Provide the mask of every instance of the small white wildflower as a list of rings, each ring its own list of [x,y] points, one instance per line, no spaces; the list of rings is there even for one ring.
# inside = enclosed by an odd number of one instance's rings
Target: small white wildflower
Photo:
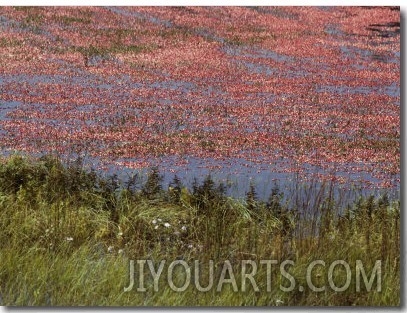
[[[167,221],[165,224],[164,222],[164,227],[169,228],[171,226]]]
[[[109,246],[107,250],[110,254],[111,253],[114,251],[114,247],[113,246]]]
[[[154,228],[154,229],[158,229],[159,226],[157,224]]]
[[[73,237],[66,237],[66,241],[70,242],[73,241]]]
[[[181,229],[182,231],[186,231],[187,229],[187,227],[185,225],[181,227]]]
[[[158,222],[162,222],[162,219],[158,218],[157,220]]]
[[[157,222],[157,220],[155,218],[153,221],[152,219],[152,224],[154,224],[154,226]]]
[[[119,249],[118,252],[118,254],[122,254],[124,252],[123,249]]]
[[[189,249],[192,249],[193,247],[192,243],[191,245],[190,243],[188,246]]]

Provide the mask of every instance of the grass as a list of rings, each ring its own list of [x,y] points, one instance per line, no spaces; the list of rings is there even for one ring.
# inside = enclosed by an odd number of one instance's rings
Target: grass
[[[35,159],[19,156],[12,156],[0,162],[0,278],[0,302],[7,306],[48,305],[171,306],[272,306],[279,305],[300,306],[329,305],[400,306],[400,203],[389,199],[385,194],[379,197],[363,197],[348,207],[339,207],[329,183],[320,187],[308,185],[306,196],[284,195],[275,185],[269,200],[265,202],[257,199],[255,185],[250,188],[246,201],[226,197],[224,185],[216,185],[209,175],[201,184],[194,183],[191,189],[185,188],[176,176],[169,188],[162,188],[160,172],[153,168],[145,182],[136,174],[133,179],[121,184],[115,177],[103,178],[92,171],[85,171],[80,160],[65,165],[52,156]],[[152,260],[156,270],[162,260],[166,260],[156,291],[147,265],[143,275],[145,292],[137,292],[139,272],[135,276],[135,287],[129,291],[123,291],[129,284],[129,260]],[[184,292],[176,292],[169,285],[167,279],[168,267],[174,260],[181,260],[192,266],[192,282]],[[328,279],[331,265],[337,260],[343,260],[349,265],[351,276],[349,287],[342,291],[334,291]],[[372,281],[371,291],[363,282],[357,290],[356,263],[361,262],[368,278],[372,276],[380,259],[381,276]],[[247,288],[242,292],[242,262],[252,261],[258,266],[255,278],[259,291],[255,291],[249,279],[245,280]],[[213,260],[214,287],[206,292],[199,292],[193,283],[195,261],[199,262],[200,285],[205,286],[209,281],[210,265]],[[346,285],[346,267],[339,265],[332,270],[334,286]],[[309,289],[306,274],[309,264],[316,260],[323,261],[325,265],[316,265],[312,271],[311,281],[317,287],[326,289],[318,292]],[[224,272],[226,278],[234,276],[238,290],[234,291],[233,283],[225,283],[217,290],[219,278],[224,270],[226,261],[230,263],[232,271]],[[173,269],[173,281],[176,286],[183,286],[187,274],[180,265]],[[270,272],[259,260],[276,260]],[[290,288],[292,281],[280,269],[281,264],[295,282],[295,288]],[[267,286],[267,277],[271,277],[271,285]],[[248,264],[246,274],[252,268]],[[285,293],[284,287],[291,289]]]

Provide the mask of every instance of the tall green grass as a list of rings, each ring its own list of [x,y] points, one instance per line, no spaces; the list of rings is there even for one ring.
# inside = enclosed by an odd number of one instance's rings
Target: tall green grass
[[[131,183],[120,187],[115,179],[105,179],[93,172],[84,170],[81,162],[65,164],[50,156],[37,159],[15,156],[2,161],[0,165],[0,303],[9,306],[42,305],[185,306],[220,306],[331,305],[400,306],[400,203],[389,199],[385,194],[378,197],[364,197],[344,208],[339,206],[329,184],[317,187],[309,185],[300,198],[295,193],[284,196],[275,185],[268,202],[258,201],[254,185],[250,190],[245,201],[226,197],[224,186],[216,184],[209,175],[201,184],[195,183],[189,191],[177,177],[167,190],[162,188],[160,174],[154,168],[141,188],[133,188]],[[147,269],[144,275],[146,291],[123,291],[129,284],[129,262],[142,259],[153,260],[157,268],[160,260],[167,260],[163,274],[173,260],[182,260],[193,266],[195,260],[200,261],[202,286],[208,281],[210,260],[214,262],[215,286],[207,292],[199,292],[192,283],[184,292],[175,292],[169,286],[165,274],[159,281],[158,291],[154,291],[152,278]],[[277,260],[271,271],[271,289],[267,291],[266,266],[259,266],[255,277],[260,291],[255,291],[249,283],[246,291],[241,291],[242,260],[251,260],[259,265],[261,260]],[[336,260],[344,260],[351,266],[352,278],[349,288],[338,293],[328,286],[328,266]],[[374,286],[370,291],[363,287],[356,292],[355,265],[358,259],[362,262],[368,275],[373,269],[377,260],[381,260],[381,291]],[[219,293],[216,287],[225,259],[231,263],[239,290],[235,292],[231,284],[225,284]],[[323,292],[316,292],[307,288],[306,269],[313,260],[323,260],[327,266],[314,267],[312,281],[317,286],[327,286]],[[295,279],[296,288],[285,293],[280,287],[287,287],[291,282],[281,275],[279,266],[284,260],[291,260],[294,265],[285,267]],[[341,286],[347,281],[343,268],[338,267],[335,272],[336,285]],[[185,273],[178,267],[174,274],[173,282],[179,286],[183,284]]]

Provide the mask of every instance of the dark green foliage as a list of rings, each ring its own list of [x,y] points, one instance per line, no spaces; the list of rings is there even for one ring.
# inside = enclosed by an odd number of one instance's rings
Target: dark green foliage
[[[249,189],[249,190],[246,195],[247,208],[248,210],[252,210],[256,209],[257,205],[257,193],[255,189],[255,187],[253,183],[251,183]]]
[[[169,186],[169,198],[172,203],[179,204],[180,202],[181,192],[183,187],[184,187],[181,181],[177,175],[175,175],[172,181]]]
[[[137,190],[141,183],[141,178],[139,174],[140,173],[133,173],[131,176],[130,174],[125,184],[125,188],[130,192],[133,192]]]
[[[83,161],[79,159],[65,166],[56,158],[52,156],[47,156],[41,157],[37,163],[30,162],[28,159],[21,156],[13,156],[5,163],[0,166],[0,191],[15,193],[22,189],[34,197],[36,192],[40,192],[49,202],[66,197],[71,196],[81,198],[81,194],[85,192],[93,192],[98,178],[94,171],[87,172],[83,170]]]
[[[148,175],[147,181],[144,185],[142,189],[142,194],[150,200],[158,197],[160,194],[162,190],[162,184],[163,176],[159,174],[159,171],[157,167],[153,167]]]
[[[201,185],[198,185],[196,178],[193,183],[192,189],[193,203],[198,209],[198,214],[205,214],[210,213],[211,208],[224,203],[225,197],[225,188],[223,184],[216,186],[210,174],[204,179]]]
[[[278,218],[281,214],[283,209],[281,204],[282,200],[284,197],[284,193],[280,191],[278,186],[276,185],[275,184],[271,191],[271,193],[268,200],[266,204],[266,208],[271,211],[272,215]]]
[[[22,188],[30,188],[30,189],[38,187],[40,181],[42,181],[46,175],[47,169],[44,167],[38,166],[34,167],[27,162],[26,159],[20,156],[14,156],[6,163],[1,165],[0,170],[0,185],[1,191],[6,192],[16,193]]]

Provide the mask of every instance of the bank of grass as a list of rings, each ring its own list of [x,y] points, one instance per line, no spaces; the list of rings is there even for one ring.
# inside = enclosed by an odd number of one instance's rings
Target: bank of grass
[[[361,198],[352,205],[345,208],[338,207],[329,184],[308,191],[301,201],[286,201],[297,195],[283,195],[275,185],[268,202],[257,201],[254,185],[244,201],[226,198],[223,185],[217,185],[208,176],[201,185],[197,183],[188,191],[176,177],[168,189],[162,189],[160,174],[153,169],[146,181],[134,179],[120,186],[115,178],[102,178],[93,172],[84,170],[80,161],[63,166],[60,161],[50,156],[35,160],[19,156],[14,156],[0,162],[0,304],[9,306],[42,305],[75,306],[79,305],[130,306],[286,306],[331,305],[400,306],[400,205],[398,201],[390,201],[386,196]],[[200,284],[205,287],[209,281],[211,260],[214,265],[214,285],[206,292],[197,291],[194,281],[194,269],[189,287],[184,292],[176,292],[168,285],[168,266],[174,260],[182,260],[192,267],[196,259],[200,265]],[[137,262],[134,288],[129,291],[123,291],[129,284],[129,260],[153,260],[156,270],[163,259],[167,261],[155,292],[153,280],[146,264],[144,275],[145,292],[137,291],[139,276]],[[351,275],[349,287],[342,291],[333,290],[328,279],[329,266],[337,260],[344,260],[350,267]],[[252,260],[258,267],[254,277],[259,291],[255,291],[249,279],[246,279],[246,290],[242,291],[242,260]],[[238,291],[234,291],[232,283],[225,283],[219,292],[217,287],[226,260],[230,262]],[[356,268],[357,259],[362,263],[367,279],[372,278],[371,290],[361,277],[361,288],[357,291]],[[338,265],[333,273],[333,283],[340,288],[346,283],[345,267]],[[325,262],[314,267],[311,273],[312,284],[319,288],[325,286],[325,291],[312,291],[305,275],[309,264],[316,259]],[[183,286],[186,273],[181,265],[174,269],[173,281],[176,286]],[[295,287],[285,291],[292,283],[279,267],[285,260],[292,260],[283,268],[295,279]],[[276,260],[269,273],[260,260]],[[245,271],[250,273],[252,269],[249,264]],[[266,277],[270,277],[269,291]]]

